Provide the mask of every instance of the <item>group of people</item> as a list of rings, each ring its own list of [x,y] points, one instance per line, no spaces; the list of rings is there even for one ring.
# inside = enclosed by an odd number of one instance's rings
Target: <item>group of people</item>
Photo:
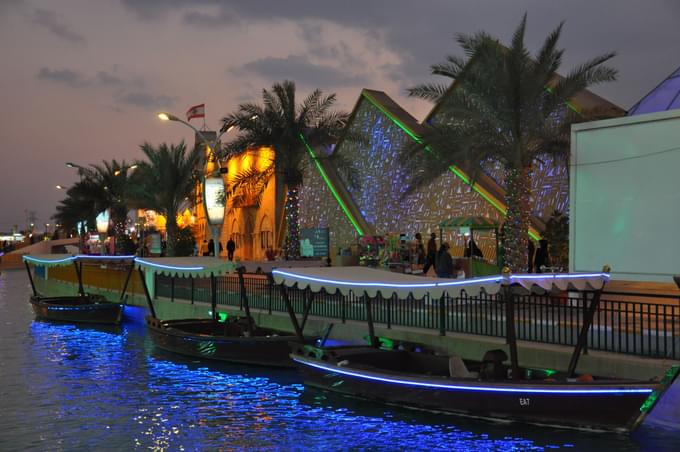
[[[454,261],[449,251],[450,247],[449,243],[444,242],[437,251],[436,238],[436,233],[432,233],[427,245],[425,261],[423,269],[423,275],[427,275],[430,268],[434,268],[436,275],[441,278],[451,278],[457,275],[461,269]],[[472,257],[483,258],[483,253],[471,236],[465,245],[464,257]],[[420,234],[416,235],[418,241]]]
[[[209,256],[215,256],[215,243],[212,238],[208,241],[204,240],[199,250],[198,245],[195,245],[194,250],[194,255]],[[234,257],[234,253],[236,249],[236,244],[233,239],[230,238],[227,242],[226,246],[227,252],[227,258],[233,262]],[[223,247],[221,242],[218,242],[219,253],[223,252]]]

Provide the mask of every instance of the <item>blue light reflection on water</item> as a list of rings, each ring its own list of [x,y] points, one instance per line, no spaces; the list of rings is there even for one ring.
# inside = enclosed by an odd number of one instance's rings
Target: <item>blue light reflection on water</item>
[[[532,428],[516,424],[498,424],[396,409],[326,394],[305,388],[295,372],[194,361],[156,351],[146,335],[139,308],[125,310],[136,318],[120,327],[88,327],[34,321],[26,299],[29,290],[18,275],[4,273],[0,278],[0,312],[4,321],[0,333],[0,392],[3,414],[0,424],[0,449],[117,450],[139,448],[160,450],[241,449],[269,450],[532,450],[559,448],[582,450],[637,450],[636,444],[626,437]]]

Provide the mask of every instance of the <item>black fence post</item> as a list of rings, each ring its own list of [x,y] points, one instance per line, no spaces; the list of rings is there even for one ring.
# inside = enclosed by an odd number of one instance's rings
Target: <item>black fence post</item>
[[[442,294],[439,300],[439,332],[440,336],[446,336],[446,304],[445,299],[446,295]]]
[[[272,313],[272,309],[273,293],[274,282],[273,277],[271,272],[270,272],[268,273],[267,274],[267,278],[269,286],[268,287],[268,312],[271,316]]]

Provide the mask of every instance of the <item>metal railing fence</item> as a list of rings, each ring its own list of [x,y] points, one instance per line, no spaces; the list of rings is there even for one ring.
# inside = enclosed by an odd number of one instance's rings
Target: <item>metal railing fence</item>
[[[623,298],[644,294],[603,292],[586,344],[587,349],[658,358],[680,359],[680,299],[671,295],[656,295],[660,302],[627,301]],[[411,296],[405,299],[376,297],[371,304],[373,321],[389,328],[403,326],[437,330],[442,335],[451,332],[497,337],[506,337],[505,303],[500,296],[482,294],[471,296],[415,299]],[[515,329],[519,340],[571,346],[575,346],[592,291],[578,294],[515,295]],[[346,296],[321,292],[314,294],[310,315],[344,323],[349,320],[366,321],[365,303],[362,296],[351,292]],[[244,282],[250,307],[268,312],[286,313],[287,309],[280,290],[269,275],[244,274]],[[210,303],[210,279],[176,279],[159,275],[156,282],[156,294],[171,300],[182,300],[194,303]],[[217,304],[243,309],[238,275],[227,275],[217,278]],[[289,289],[288,294],[296,314],[302,314],[304,310],[305,290]]]

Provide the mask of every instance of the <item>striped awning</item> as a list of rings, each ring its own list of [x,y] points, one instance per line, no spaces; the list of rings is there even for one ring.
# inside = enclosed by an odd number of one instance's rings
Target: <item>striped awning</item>
[[[499,227],[499,223],[496,221],[485,217],[477,216],[465,216],[461,217],[454,217],[446,220],[440,223],[438,228],[447,229],[465,227],[476,229],[495,229]]]

